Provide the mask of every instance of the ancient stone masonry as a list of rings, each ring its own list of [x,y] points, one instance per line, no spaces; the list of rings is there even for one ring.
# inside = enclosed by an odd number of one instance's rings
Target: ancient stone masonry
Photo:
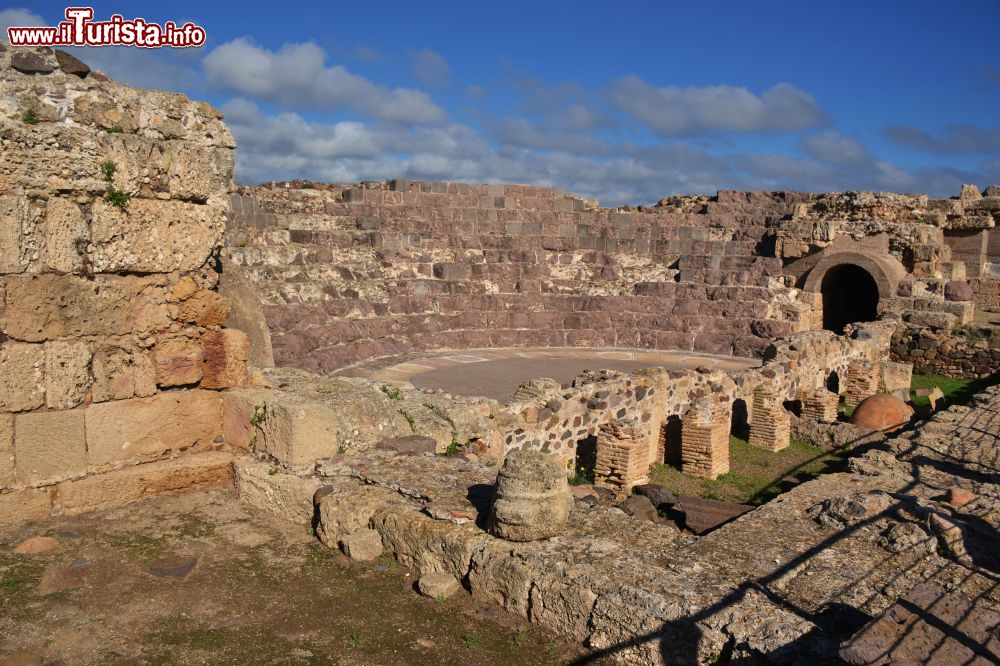
[[[601,208],[557,190],[527,186],[394,182],[333,189],[242,188],[234,198],[227,253],[259,287],[273,336],[276,362],[324,373],[365,359],[422,350],[525,346],[571,346],[686,349],[741,355],[759,354],[774,337],[804,327],[801,318],[810,311],[782,281],[780,260],[755,250],[791,204],[761,195],[751,214],[741,202],[729,201],[724,193],[704,211],[690,212],[667,206],[638,210]]]
[[[935,654],[987,654],[993,662],[1000,653],[990,632],[1000,608],[1000,592],[996,585],[997,482],[1000,389],[992,387],[969,405],[940,412],[922,427],[877,444],[849,461],[848,472],[824,475],[800,486],[699,538],[606,507],[577,501],[559,538],[516,543],[495,538],[476,525],[480,512],[488,510],[471,491],[494,483],[496,468],[454,457],[423,457],[381,452],[326,460],[308,474],[272,473],[272,464],[243,459],[236,463],[242,500],[307,526],[313,517],[313,501],[318,497],[318,531],[325,543],[337,548],[353,534],[374,532],[386,554],[424,574],[443,574],[459,579],[475,600],[494,603],[581,642],[619,664],[711,663],[724,653],[741,662],[826,663],[838,652],[852,663],[870,663],[887,649],[910,662],[922,663]]]
[[[218,276],[212,267],[222,244],[233,166],[233,141],[217,110],[180,95],[126,88],[76,65],[63,72],[59,62],[76,63],[48,50],[0,50],[0,125],[3,157],[0,166],[0,521],[48,515],[50,511],[77,512],[118,503],[156,492],[219,483],[230,478],[230,458],[222,442],[222,399],[217,390],[247,383],[246,338],[240,331],[221,328],[229,306],[216,292]],[[33,75],[20,72],[16,63],[28,56],[45,66]]]

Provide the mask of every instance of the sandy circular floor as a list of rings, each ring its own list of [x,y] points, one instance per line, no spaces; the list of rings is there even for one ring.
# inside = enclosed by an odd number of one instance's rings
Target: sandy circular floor
[[[671,369],[706,367],[735,371],[757,366],[761,363],[754,359],[707,355],[683,351],[616,350],[588,349],[492,349],[461,352],[443,352],[378,360],[340,371],[341,375],[367,377],[405,386],[420,388],[438,388],[457,395],[483,396],[505,402],[519,385],[533,378],[548,377],[565,384],[585,370],[614,369],[629,373],[647,367],[664,367]]]

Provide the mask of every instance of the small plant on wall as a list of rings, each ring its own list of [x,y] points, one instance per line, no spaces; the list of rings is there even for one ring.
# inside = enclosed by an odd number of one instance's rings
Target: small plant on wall
[[[126,211],[131,197],[126,191],[111,185],[104,197],[105,202],[117,208],[122,212]],[[116,164],[108,159],[100,163],[100,168],[102,179],[106,182],[111,183],[117,170]]]

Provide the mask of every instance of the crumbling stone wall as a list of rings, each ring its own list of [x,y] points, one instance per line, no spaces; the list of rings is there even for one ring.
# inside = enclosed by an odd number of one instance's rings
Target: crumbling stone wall
[[[687,349],[737,355],[758,355],[773,338],[808,325],[799,319],[809,310],[783,282],[780,260],[756,251],[770,224],[788,211],[789,203],[731,200],[723,193],[705,209],[693,213],[679,206],[633,209],[607,209],[549,188],[392,181],[361,186],[298,189],[261,187],[242,188],[234,198],[227,253],[259,288],[271,331],[276,363],[325,373],[365,359],[423,350],[531,346],[571,346]]]
[[[216,483],[229,478],[230,456],[223,450],[220,390],[248,382],[246,336],[223,327],[229,305],[215,292],[218,276],[213,268],[222,242],[233,168],[233,140],[218,111],[180,95],[134,89],[116,84],[66,54],[46,49],[0,49],[0,130],[3,158],[0,168],[0,522],[106,506],[156,492]]]
[[[928,329],[903,332],[892,341],[892,359],[912,363],[915,367],[931,373],[945,376],[971,379],[988,377],[1000,368],[1000,330],[993,327],[982,327],[970,326],[953,332]]]

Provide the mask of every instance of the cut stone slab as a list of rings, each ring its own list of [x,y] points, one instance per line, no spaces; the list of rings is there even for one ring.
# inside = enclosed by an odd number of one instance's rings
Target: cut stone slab
[[[423,575],[418,582],[418,588],[421,594],[430,598],[437,599],[441,598],[445,599],[449,598],[458,592],[461,588],[457,579],[450,574],[441,572],[436,572]]]
[[[715,501],[683,496],[679,497],[674,509],[683,513],[684,519],[683,524],[686,529],[697,534],[703,534],[724,524],[756,508],[748,505]]]
[[[363,561],[369,561],[378,558],[383,552],[382,540],[380,534],[374,530],[367,528],[362,528],[350,534],[342,540],[341,546],[346,556],[354,560]]]

